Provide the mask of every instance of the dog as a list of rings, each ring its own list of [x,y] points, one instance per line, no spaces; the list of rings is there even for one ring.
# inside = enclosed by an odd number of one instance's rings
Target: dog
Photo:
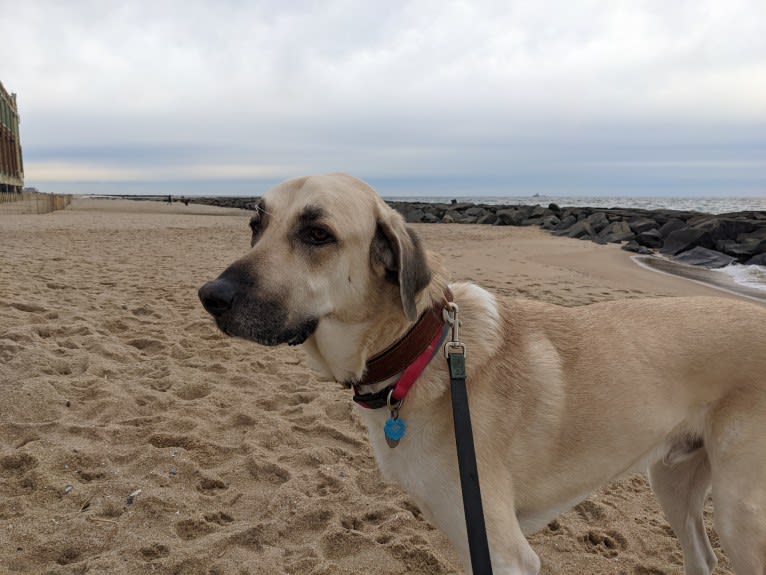
[[[447,366],[438,349],[443,343],[445,301],[451,298],[459,311],[460,341],[466,345],[467,386],[492,565],[495,574],[533,575],[539,572],[541,562],[523,535],[538,530],[600,486],[628,472],[648,469],[650,482],[682,547],[687,575],[710,575],[717,563],[703,524],[703,505],[712,488],[715,527],[737,575],[766,575],[766,309],[752,303],[722,298],[664,298],[618,301],[568,308],[531,301],[502,299],[471,283],[448,283],[441,259],[425,250],[414,230],[365,183],[344,173],[291,179],[267,192],[251,220],[251,250],[199,289],[199,298],[224,333],[266,345],[303,345],[312,368],[322,376],[353,386],[378,464],[387,480],[396,481],[416,502],[426,518],[446,534],[471,572],[455,447]],[[415,346],[421,367],[403,401],[391,392],[412,363]],[[405,421],[407,431],[394,448],[385,428],[389,419]],[[415,341],[411,335],[427,323],[431,326]]]

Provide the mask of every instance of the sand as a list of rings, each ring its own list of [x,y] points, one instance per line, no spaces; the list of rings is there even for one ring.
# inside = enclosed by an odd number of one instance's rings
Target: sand
[[[382,481],[348,391],[313,378],[299,349],[262,347],[222,336],[198,303],[195,290],[248,248],[248,212],[191,205],[81,199],[66,210],[43,215],[0,215],[0,573],[339,574],[462,573],[447,539],[427,524],[406,494]],[[567,305],[650,295],[729,295],[695,283],[641,269],[616,247],[551,237],[537,229],[481,226],[416,225],[429,247],[443,254],[455,279],[471,279],[496,292]],[[531,538],[547,574],[681,574],[681,551],[642,475],[635,475],[609,485]],[[712,535],[721,564],[716,574],[732,574]]]

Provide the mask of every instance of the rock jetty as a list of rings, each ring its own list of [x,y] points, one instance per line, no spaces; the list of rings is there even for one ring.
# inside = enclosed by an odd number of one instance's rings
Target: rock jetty
[[[710,268],[719,268],[734,263],[766,266],[766,211],[746,211],[712,215],[693,211],[655,210],[623,208],[560,207],[554,203],[544,207],[540,205],[495,205],[453,202],[448,204],[438,203],[387,201],[389,205],[401,213],[408,223],[441,223],[525,226],[538,226],[554,235],[593,241],[600,244],[615,243],[622,244],[622,249],[643,254],[659,253],[685,263]],[[205,197],[193,197],[190,202],[227,207],[254,209],[259,198]]]

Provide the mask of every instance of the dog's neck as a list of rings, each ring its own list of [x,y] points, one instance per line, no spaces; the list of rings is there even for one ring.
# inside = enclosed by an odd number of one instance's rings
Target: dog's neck
[[[371,302],[371,307],[374,311],[370,318],[361,322],[352,324],[341,322],[333,318],[322,318],[316,331],[303,346],[309,357],[309,366],[325,379],[331,379],[343,383],[360,381],[365,371],[367,360],[396,343],[415,323],[405,318],[397,291],[391,290],[380,302]],[[445,275],[441,264],[433,259],[430,263],[432,278],[428,286],[417,295],[416,304],[418,317],[424,312],[443,300],[446,283]]]

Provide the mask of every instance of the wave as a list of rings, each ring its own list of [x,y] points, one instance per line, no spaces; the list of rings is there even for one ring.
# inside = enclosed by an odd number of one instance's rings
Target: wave
[[[735,264],[714,271],[725,274],[736,283],[743,286],[755,289],[766,291],[766,267],[757,265],[745,265]]]

